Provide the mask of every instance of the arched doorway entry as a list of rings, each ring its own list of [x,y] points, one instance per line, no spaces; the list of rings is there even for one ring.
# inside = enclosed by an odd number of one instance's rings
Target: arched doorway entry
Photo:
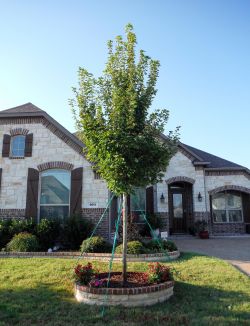
[[[193,197],[192,193],[193,191],[192,187],[193,187],[192,183],[181,181],[168,184],[169,209],[170,229],[170,234],[180,234],[187,233],[189,227],[192,223],[193,215]]]

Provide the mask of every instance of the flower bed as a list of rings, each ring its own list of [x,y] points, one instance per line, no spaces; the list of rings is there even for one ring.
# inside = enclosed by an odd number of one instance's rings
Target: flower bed
[[[110,279],[108,281],[108,273],[95,273],[90,262],[86,266],[78,265],[75,269],[75,297],[78,302],[80,302],[92,305],[120,305],[128,307],[133,306],[146,306],[165,301],[173,295],[173,291],[174,283],[171,274],[170,269],[166,266],[156,263],[149,264],[148,272],[127,272],[127,281],[124,286],[122,279],[122,274],[119,272],[112,272],[110,275]]]

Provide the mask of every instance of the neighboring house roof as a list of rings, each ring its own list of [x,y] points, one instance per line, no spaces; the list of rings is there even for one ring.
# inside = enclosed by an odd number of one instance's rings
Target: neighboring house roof
[[[44,111],[39,108],[31,103],[27,103],[22,105],[8,109],[0,111],[0,119],[5,118],[22,118],[41,117],[46,121],[42,123],[53,132],[66,143],[83,155],[83,151],[82,150],[85,146],[83,142],[77,137],[77,132],[71,133]],[[179,142],[178,146],[180,150],[186,154],[191,160],[194,165],[199,166],[203,166],[207,170],[243,170],[250,174],[250,172],[247,168],[232,162],[211,154],[198,149],[188,145]],[[168,140],[168,137],[162,134],[162,139]]]

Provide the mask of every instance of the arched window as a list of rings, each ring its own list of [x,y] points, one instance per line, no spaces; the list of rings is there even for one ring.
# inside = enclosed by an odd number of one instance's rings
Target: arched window
[[[61,169],[52,169],[41,172],[40,185],[40,219],[45,218],[58,218],[63,219],[69,216],[70,194],[70,180],[71,178],[70,171]]]
[[[25,155],[25,136],[23,135],[19,135],[15,136],[12,136],[11,139],[11,157],[24,157]]]
[[[242,204],[242,200],[241,193],[232,191],[224,191],[226,192],[221,192],[217,193],[212,196],[212,206],[213,222],[216,223],[224,223],[241,222],[243,221]]]

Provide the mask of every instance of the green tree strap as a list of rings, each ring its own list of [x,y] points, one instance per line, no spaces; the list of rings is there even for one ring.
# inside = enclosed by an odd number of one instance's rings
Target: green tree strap
[[[116,227],[113,244],[111,258],[109,264],[109,269],[107,285],[106,292],[105,302],[107,302],[108,298],[108,291],[110,280],[111,273],[112,269],[114,256],[115,252],[116,243],[118,235],[118,231],[120,223],[120,221],[122,213],[122,202],[121,202],[119,207],[117,220],[116,221]],[[105,312],[105,303],[102,309],[102,317],[104,316]]]
[[[163,253],[165,253],[167,260],[171,260],[169,253],[166,249],[163,248],[162,244],[159,240],[158,236],[156,235],[149,222],[147,219],[146,214],[142,212],[143,217],[150,229],[152,233],[154,238],[157,242],[161,249]],[[139,201],[137,196],[135,192],[134,196],[136,204],[139,205]]]

